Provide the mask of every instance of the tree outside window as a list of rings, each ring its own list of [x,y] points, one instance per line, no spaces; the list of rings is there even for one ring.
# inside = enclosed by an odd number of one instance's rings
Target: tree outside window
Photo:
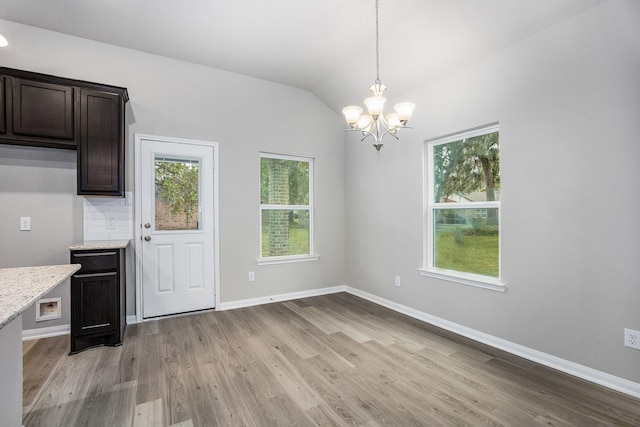
[[[155,166],[155,218],[156,230],[196,230],[200,228],[198,218],[199,212],[199,162],[180,159],[156,159]]]

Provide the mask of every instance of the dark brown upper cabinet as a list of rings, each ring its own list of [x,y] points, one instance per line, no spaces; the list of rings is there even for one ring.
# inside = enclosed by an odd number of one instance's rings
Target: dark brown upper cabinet
[[[79,99],[79,91],[72,81],[51,76],[6,68],[0,68],[0,77],[3,82],[2,132],[0,132],[0,142],[8,144],[70,149],[77,149],[79,134],[79,110],[77,106]]]
[[[117,196],[124,196],[123,178],[124,172],[124,137],[123,133],[124,107],[123,97],[117,94],[97,90],[81,89],[80,94],[81,116],[81,132],[78,150],[78,194],[95,194]]]
[[[13,102],[13,134],[18,135],[48,138],[65,141],[70,140],[69,144],[76,145],[74,140],[76,133],[74,115],[74,87],[18,78],[13,78],[13,90],[12,94]]]
[[[77,194],[124,197],[125,127],[125,105],[128,100],[127,88],[75,80],[8,68],[0,67],[0,143],[69,149],[76,149],[78,154]]]

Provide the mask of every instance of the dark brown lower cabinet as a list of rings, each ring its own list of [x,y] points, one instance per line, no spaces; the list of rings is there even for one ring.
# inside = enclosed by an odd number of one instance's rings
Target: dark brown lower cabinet
[[[71,264],[81,264],[82,268],[71,277],[71,336],[70,355],[91,347],[103,345],[115,346],[122,345],[126,324],[125,289],[125,249],[109,249],[105,250],[71,250]]]

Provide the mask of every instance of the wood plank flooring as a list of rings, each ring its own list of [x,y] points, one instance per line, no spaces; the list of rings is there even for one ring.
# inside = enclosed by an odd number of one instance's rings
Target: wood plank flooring
[[[68,357],[68,336],[50,338],[24,343],[24,425],[28,427],[86,426],[185,427],[214,426],[531,426],[640,426],[640,400],[600,387],[473,342],[348,294],[343,293],[222,312],[208,312],[129,325],[123,347],[99,347]]]

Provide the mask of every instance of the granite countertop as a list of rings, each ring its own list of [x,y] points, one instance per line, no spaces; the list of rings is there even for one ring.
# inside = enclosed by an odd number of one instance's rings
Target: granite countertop
[[[121,249],[126,248],[129,244],[131,240],[110,240],[108,241],[104,240],[100,241],[96,240],[97,241],[87,241],[80,243],[73,244],[68,248],[71,250],[88,250],[111,249]]]
[[[43,296],[81,268],[81,264],[67,264],[61,265],[9,268],[0,269],[0,329],[8,324]]]

